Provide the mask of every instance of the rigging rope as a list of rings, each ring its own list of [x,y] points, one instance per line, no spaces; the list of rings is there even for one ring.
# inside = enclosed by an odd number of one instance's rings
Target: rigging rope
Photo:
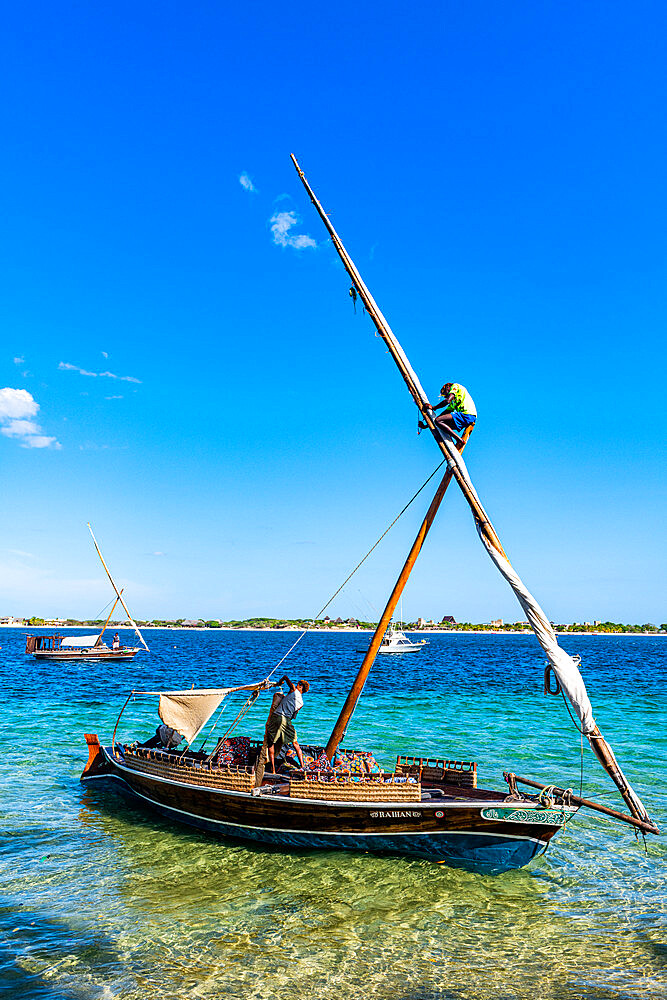
[[[343,589],[358,570],[410,506],[437,473],[447,459],[443,459],[381,535],[331,597],[314,617],[316,621]],[[269,680],[307,633],[309,629],[304,629],[303,631],[273,669],[266,679]]]
[[[98,615],[96,620],[100,620],[102,619],[102,615],[104,615],[107,610],[116,598],[111,599],[113,600],[108,601],[106,605],[102,608],[100,612],[98,612]]]

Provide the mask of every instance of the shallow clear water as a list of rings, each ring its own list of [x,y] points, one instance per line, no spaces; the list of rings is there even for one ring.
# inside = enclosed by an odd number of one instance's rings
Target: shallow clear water
[[[286,994],[299,1000],[374,997],[395,1000],[453,1000],[519,997],[611,999],[667,997],[667,848],[662,838],[650,838],[647,854],[630,829],[583,810],[531,867],[496,877],[476,875],[423,861],[329,852],[291,854],[215,839],[136,810],[114,794],[82,788],[78,779],[87,755],[83,732],[107,739],[128,690],[241,683],[265,676],[293,641],[293,633],[213,632],[150,632],[151,655],[140,654],[133,665],[35,664],[24,657],[22,632],[0,631],[0,664],[5,716],[0,785],[3,813],[0,872],[1,988],[16,998],[272,998]],[[541,696],[542,655],[530,636],[434,636],[423,652],[379,661],[349,729],[346,745],[369,748],[388,766],[399,752],[424,751],[478,761],[480,785],[502,787],[502,769],[579,789],[580,739],[560,701]],[[667,642],[659,637],[574,637],[562,641],[569,652],[579,652],[598,723],[658,825],[667,829]],[[312,681],[298,727],[302,742],[324,742],[369,636],[318,633],[307,637],[287,662],[291,676]],[[121,723],[120,738],[151,735],[157,723],[154,704],[133,702]],[[614,788],[585,747],[584,794],[618,806]],[[258,736],[263,726],[267,702],[260,702],[241,731]]]

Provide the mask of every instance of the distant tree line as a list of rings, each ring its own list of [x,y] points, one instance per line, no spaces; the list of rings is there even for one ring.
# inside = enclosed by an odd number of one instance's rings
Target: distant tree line
[[[342,627],[369,629],[376,627],[377,623],[350,619],[345,620],[339,619],[278,619],[263,617],[256,617],[243,620],[199,620],[188,619],[166,620],[161,619],[137,620],[138,627],[195,628],[292,628],[296,629],[323,628],[336,629]],[[609,633],[655,633],[667,631],[667,623],[657,625],[652,623],[638,624],[626,624],[608,621],[592,623],[552,624],[554,629],[559,632],[586,633],[596,632]],[[520,622],[499,624],[460,622],[427,623],[421,626],[416,622],[396,622],[395,626],[401,629],[417,629],[421,627],[451,631],[525,632],[531,630],[527,622]],[[102,627],[105,623],[104,619],[88,620],[67,619],[61,627]],[[47,622],[43,617],[33,616],[24,620],[25,625],[36,627],[44,626]],[[127,627],[126,621],[109,621],[109,628]]]

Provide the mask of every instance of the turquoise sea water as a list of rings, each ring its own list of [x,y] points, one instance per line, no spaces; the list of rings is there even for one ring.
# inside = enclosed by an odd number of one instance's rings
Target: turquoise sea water
[[[16,998],[248,998],[447,1000],[525,997],[613,1000],[667,997],[667,839],[651,838],[646,849],[629,828],[582,810],[544,856],[525,869],[494,877],[476,875],[419,860],[328,852],[291,854],[215,839],[139,811],[114,794],[82,788],[78,778],[88,755],[82,733],[97,732],[106,741],[128,690],[244,683],[265,676],[293,641],[293,633],[217,632],[151,632],[151,652],[126,665],[36,664],[24,657],[21,631],[0,631],[0,668],[5,711],[0,789],[2,797],[0,990]],[[371,749],[389,767],[398,753],[418,751],[478,761],[480,785],[502,787],[502,769],[579,789],[581,741],[560,700],[541,696],[543,656],[531,636],[438,636],[420,653],[378,661],[349,730],[346,745]],[[667,642],[662,638],[575,636],[562,641],[569,652],[579,652],[598,723],[658,825],[667,830]],[[367,635],[318,634],[307,637],[286,663],[291,676],[312,682],[298,725],[301,742],[324,742],[358,664]],[[120,738],[151,735],[157,722],[154,703],[134,702],[121,723]],[[584,794],[618,806],[614,787],[585,747]],[[259,736],[267,708],[263,700],[240,731]]]

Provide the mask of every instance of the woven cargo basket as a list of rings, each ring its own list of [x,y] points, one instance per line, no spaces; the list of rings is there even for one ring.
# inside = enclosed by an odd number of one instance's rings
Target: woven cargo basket
[[[185,757],[175,757],[158,750],[124,747],[123,751],[125,764],[134,770],[179,782],[236,791],[250,792],[254,786],[254,772],[252,768],[229,765],[215,766]]]
[[[397,757],[396,774],[413,775],[421,774],[421,780],[426,785],[433,783],[456,785],[468,788],[477,788],[477,763],[469,761],[458,761],[445,759],[401,755]]]
[[[358,781],[352,780],[348,777],[337,776],[334,780],[324,780],[319,777],[313,778],[291,777],[289,793],[290,798],[345,801],[404,802],[421,800],[421,785],[419,781],[396,781],[394,774],[381,774]]]

